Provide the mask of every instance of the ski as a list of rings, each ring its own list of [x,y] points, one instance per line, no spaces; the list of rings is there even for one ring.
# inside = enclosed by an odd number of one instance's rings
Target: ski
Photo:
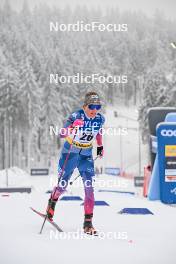
[[[60,232],[64,232],[63,231],[54,221],[52,221],[48,218],[46,218],[46,220]],[[46,215],[38,211],[31,207],[30,208],[31,210],[40,216],[45,219],[46,216]]]
[[[46,220],[60,232],[65,232],[53,221],[52,221],[48,218],[46,218]],[[38,211],[32,207],[30,207],[31,210],[40,216],[45,219],[46,216],[46,215]],[[85,235],[92,236],[98,236],[98,233],[92,234],[84,232]]]

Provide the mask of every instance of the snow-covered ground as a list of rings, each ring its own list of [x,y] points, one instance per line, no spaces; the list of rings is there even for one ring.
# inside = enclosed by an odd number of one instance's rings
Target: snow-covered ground
[[[96,206],[94,214],[94,226],[101,232],[99,237],[90,237],[82,234],[81,230],[83,219],[83,208],[80,201],[62,201],[58,202],[55,216],[55,220],[65,232],[60,234],[47,222],[42,235],[38,234],[43,220],[28,208],[32,206],[41,211],[45,210],[47,202],[49,196],[46,192],[55,180],[55,175],[50,176],[43,176],[31,177],[30,183],[33,187],[32,194],[11,194],[7,196],[0,195],[1,218],[0,223],[0,247],[1,251],[0,258],[2,264],[15,264],[20,263],[33,264],[66,263],[108,263],[115,264],[117,263],[154,264],[158,263],[163,264],[167,263],[172,264],[176,264],[176,256],[175,252],[176,236],[175,226],[176,218],[176,208],[157,202],[151,202],[137,195],[116,193],[114,192],[99,192],[99,189],[104,190],[129,191],[137,193],[133,185],[133,181],[106,175],[99,176],[96,181],[95,194],[96,200],[102,200],[107,202],[110,206]],[[117,213],[125,207],[145,207],[152,211],[155,215],[125,215]],[[66,195],[78,195],[83,198],[83,189],[75,181],[75,186],[70,186]],[[113,186],[102,185],[105,180],[107,184],[113,181]]]
[[[30,187],[31,183],[31,178],[29,174],[23,170],[17,167],[11,167],[13,168],[9,168],[7,174],[8,172],[8,181],[6,175],[6,170],[1,170],[0,173],[0,187],[6,187],[8,185],[10,187]]]

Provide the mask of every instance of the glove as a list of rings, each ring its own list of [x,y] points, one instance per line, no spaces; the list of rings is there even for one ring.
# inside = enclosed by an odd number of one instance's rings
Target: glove
[[[103,150],[103,146],[98,146],[97,149],[97,156],[103,157],[104,151]]]
[[[77,126],[82,127],[84,125],[84,121],[81,119],[77,119],[73,122],[72,127],[79,127]]]

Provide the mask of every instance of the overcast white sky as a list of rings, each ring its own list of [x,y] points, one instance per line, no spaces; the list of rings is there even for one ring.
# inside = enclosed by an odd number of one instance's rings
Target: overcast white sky
[[[117,5],[118,6],[120,10],[141,10],[149,15],[152,15],[155,11],[157,9],[162,10],[167,17],[174,18],[176,19],[176,0],[28,0],[29,4],[33,7],[36,4],[42,2],[48,3],[48,5],[55,5],[62,6],[67,4],[71,7],[75,6],[77,4],[84,4],[88,6],[95,6],[100,5],[103,9],[107,6],[113,6]],[[23,1],[23,0],[10,0],[14,7],[20,9]],[[7,0],[0,0],[1,3]]]

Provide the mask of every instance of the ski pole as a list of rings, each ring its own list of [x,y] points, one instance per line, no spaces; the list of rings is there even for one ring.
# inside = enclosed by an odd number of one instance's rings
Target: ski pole
[[[75,133],[72,141],[69,148],[68,153],[65,160],[60,174],[59,177],[58,183],[59,183],[64,171],[68,160],[70,155],[71,151],[74,141],[75,138],[77,133],[77,129],[76,127],[76,131]],[[47,217],[47,213],[46,215],[41,228],[39,234],[43,234],[42,233]],[[54,196],[57,189],[58,188],[56,188],[53,195]]]
[[[76,176],[73,180],[73,181],[70,182],[70,185],[72,185],[76,180],[78,178],[82,175],[80,174]],[[97,157],[92,160],[94,161],[100,156],[97,156]]]

